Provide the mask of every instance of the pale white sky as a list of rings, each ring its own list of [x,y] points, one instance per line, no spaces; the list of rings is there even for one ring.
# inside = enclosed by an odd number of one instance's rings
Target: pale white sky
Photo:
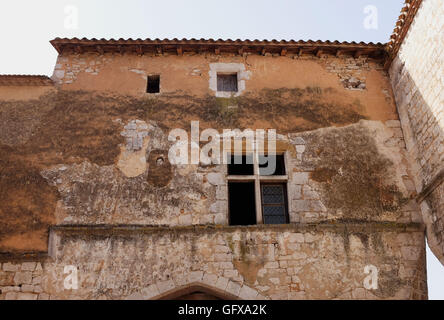
[[[139,38],[192,38],[273,39],[362,41],[387,42],[399,15],[403,0],[229,0],[220,1],[210,0],[158,0],[154,1],[132,0],[1,0],[0,5],[0,29],[3,50],[0,51],[0,73],[44,74],[51,75],[57,54],[48,41],[56,37]],[[367,15],[364,10],[368,5],[376,7],[378,15],[378,29],[364,29],[364,20]],[[65,12],[66,6],[76,6],[78,13],[78,29],[64,28],[68,16]]]
[[[1,0],[0,5],[0,36],[2,43],[0,54],[0,74],[42,74],[51,75],[55,64],[57,54],[48,41],[56,37],[137,38],[183,38],[262,39],[327,40],[377,42],[387,42],[394,27],[404,1],[400,0],[228,0],[221,1],[207,0],[59,0]],[[429,287],[429,295],[431,299],[444,299],[444,268],[428,250],[427,256]],[[369,29],[365,27],[366,18],[373,9],[377,9],[377,29]],[[67,29],[72,23],[70,5],[77,9],[77,29]],[[370,6],[371,11],[364,10]]]

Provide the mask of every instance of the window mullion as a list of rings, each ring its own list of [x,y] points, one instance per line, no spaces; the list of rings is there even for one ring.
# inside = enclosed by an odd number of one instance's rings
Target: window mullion
[[[259,160],[259,154],[257,150],[257,146],[255,143],[254,147],[253,166],[254,166],[255,188],[255,192],[256,212],[256,216],[257,224],[263,224],[262,206],[261,191],[260,181]]]

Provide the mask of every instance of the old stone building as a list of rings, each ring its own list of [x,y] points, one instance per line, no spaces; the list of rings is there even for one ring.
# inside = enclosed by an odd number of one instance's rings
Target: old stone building
[[[323,42],[319,41],[139,40],[56,39],[50,42],[59,54],[53,76],[0,76],[0,299],[146,299],[197,298],[270,299],[426,299],[425,234],[435,255],[444,263],[444,161],[443,62],[444,7],[441,0],[407,1],[389,44]],[[245,142],[241,159],[253,159],[251,164],[194,162],[176,164],[169,153],[175,142],[168,138],[175,129],[183,129],[198,148],[205,145],[205,133],[217,131],[224,141],[236,137],[240,130],[276,129],[276,150],[259,153]],[[276,156],[276,168],[271,175],[262,174],[262,156]],[[222,147],[224,157],[232,152],[232,144]],[[192,157],[193,142],[185,145]],[[232,136],[224,135],[224,129],[231,129]]]

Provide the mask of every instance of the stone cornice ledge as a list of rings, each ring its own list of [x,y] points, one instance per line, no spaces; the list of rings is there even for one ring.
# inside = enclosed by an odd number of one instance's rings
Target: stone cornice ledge
[[[283,232],[287,231],[298,232],[328,231],[333,232],[375,232],[394,231],[399,232],[420,231],[424,231],[424,225],[420,223],[373,222],[361,221],[330,221],[326,222],[303,224],[298,223],[281,225],[264,225],[242,226],[205,225],[187,226],[158,226],[136,225],[60,225],[51,227],[51,231],[57,234],[62,234],[67,236],[84,235],[105,236],[138,234],[173,233],[207,233],[220,231],[229,233],[239,231],[248,232],[272,231]]]
[[[50,234],[55,234],[60,237],[65,238],[74,237],[91,236],[103,238],[117,236],[128,236],[144,234],[187,234],[194,233],[198,234],[207,233],[213,233],[218,231],[229,233],[238,231],[247,232],[264,232],[268,231],[281,232],[317,232],[321,231],[341,233],[356,232],[422,232],[426,229],[423,224],[419,223],[372,222],[352,220],[354,221],[332,221],[304,224],[297,223],[281,225],[230,226],[212,225],[182,226],[174,226],[120,225],[64,225],[52,226],[50,229]],[[0,252],[0,262],[53,261],[53,258],[46,252]]]

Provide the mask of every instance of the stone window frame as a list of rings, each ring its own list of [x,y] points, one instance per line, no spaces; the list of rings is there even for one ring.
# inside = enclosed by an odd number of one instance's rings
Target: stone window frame
[[[246,88],[246,80],[249,80],[250,72],[246,70],[244,63],[210,63],[209,80],[209,89],[215,92],[216,97],[223,98],[239,97]],[[217,74],[237,74],[237,84],[238,92],[217,91]]]
[[[253,175],[229,175],[227,170],[227,183],[234,182],[254,182],[255,186],[255,196],[256,218],[256,224],[264,224],[263,214],[262,209],[262,200],[261,183],[276,183],[285,184],[287,192],[284,196],[286,197],[287,205],[286,212],[287,224],[291,223],[290,214],[290,203],[288,195],[289,185],[289,176],[288,171],[289,165],[288,152],[284,151],[280,152],[276,150],[275,155],[284,155],[285,175],[280,175],[268,176],[260,175],[259,168],[259,152],[255,151],[245,151],[241,154],[246,155],[253,154]],[[228,217],[230,212],[228,207]],[[226,157],[229,153],[226,153]],[[228,185],[227,187],[227,193],[228,191]]]

